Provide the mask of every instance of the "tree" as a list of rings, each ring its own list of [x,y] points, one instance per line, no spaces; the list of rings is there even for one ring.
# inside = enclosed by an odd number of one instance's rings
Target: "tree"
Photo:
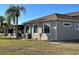
[[[0,16],[0,24],[1,30],[0,28],[1,32],[0,30],[1,33],[3,32],[3,23],[5,19],[5,17],[4,16]],[[1,34],[1,35],[2,35],[2,34]]]
[[[26,13],[26,11],[24,7],[21,7],[21,6],[11,6],[7,9],[6,14],[8,19],[8,22],[11,23],[11,20],[13,20],[14,23],[14,27],[15,27],[15,24],[16,24],[16,37],[18,39],[18,19],[21,14],[21,12],[23,12]],[[16,23],[15,23],[16,22]]]
[[[5,17],[4,16],[0,16],[0,22],[1,28],[2,28],[4,20],[5,20]]]
[[[15,6],[10,6],[6,11],[5,13],[7,17],[7,22],[10,26],[11,24],[11,22],[12,20],[15,26]]]

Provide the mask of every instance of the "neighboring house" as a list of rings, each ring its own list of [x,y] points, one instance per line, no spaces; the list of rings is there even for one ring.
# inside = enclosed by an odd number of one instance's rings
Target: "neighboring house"
[[[44,40],[50,40],[48,41],[53,40],[74,40],[79,39],[79,18],[77,17],[79,17],[79,12],[73,12],[74,13],[62,14],[53,14],[46,16],[38,18],[34,20],[29,21],[24,23],[24,32],[26,36],[26,38],[30,37],[30,39],[33,38],[31,39]],[[76,13],[77,13],[78,13],[77,15]]]
[[[2,31],[1,28],[0,29],[0,34],[2,32],[4,34],[2,35],[9,36],[16,36],[16,33],[14,33],[14,27],[13,25],[9,27],[8,26],[5,22],[3,25]],[[18,33],[23,34],[24,34],[24,26],[22,25],[18,25]],[[15,32],[16,30],[15,28]],[[15,27],[16,28],[16,25]]]

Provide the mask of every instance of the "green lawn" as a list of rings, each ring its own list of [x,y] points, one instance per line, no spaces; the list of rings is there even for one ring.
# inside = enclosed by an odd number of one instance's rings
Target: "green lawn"
[[[39,55],[37,54],[41,55],[45,55],[43,54],[48,55],[53,55],[51,54],[55,55],[66,54],[75,54],[73,55],[78,54],[79,54],[79,43],[62,43],[56,44],[52,44],[49,42],[45,42],[35,41],[21,40],[7,40],[1,39],[0,42],[0,54],[3,55],[11,55],[9,54],[14,55],[33,55],[31,54],[35,55]]]

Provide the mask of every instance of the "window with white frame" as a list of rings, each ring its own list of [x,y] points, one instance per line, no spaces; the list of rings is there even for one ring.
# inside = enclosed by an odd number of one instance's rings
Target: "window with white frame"
[[[30,29],[29,25],[26,25],[26,33],[30,33]]]
[[[76,23],[75,26],[75,30],[79,30],[79,23]]]
[[[44,23],[43,26],[43,33],[48,33],[46,34],[50,33],[51,29],[51,26],[50,22],[46,22],[48,23]]]
[[[69,22],[64,22],[63,25],[65,27],[71,27],[71,23]]]
[[[33,26],[33,33],[38,33],[38,26],[39,25],[35,24]]]

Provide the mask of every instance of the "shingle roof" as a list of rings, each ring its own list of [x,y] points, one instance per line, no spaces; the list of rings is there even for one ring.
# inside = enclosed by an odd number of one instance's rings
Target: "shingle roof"
[[[79,16],[79,11],[75,12],[67,13],[67,15],[74,16]]]
[[[73,13],[61,14],[56,14],[58,13],[52,14],[45,16],[32,20],[25,22],[26,23],[30,23],[41,22],[45,21],[58,20],[62,19],[65,20],[75,20],[79,19],[79,17],[79,16],[78,17],[78,18],[74,17],[71,16],[73,15],[79,15],[79,14],[79,12],[71,12]]]
[[[25,22],[26,23],[30,23],[39,22],[46,21],[53,20],[57,19],[57,16],[55,14],[51,14],[51,15],[44,16],[36,19]]]
[[[74,19],[74,17],[64,14],[56,14],[57,18],[60,19],[58,18],[63,19]]]

